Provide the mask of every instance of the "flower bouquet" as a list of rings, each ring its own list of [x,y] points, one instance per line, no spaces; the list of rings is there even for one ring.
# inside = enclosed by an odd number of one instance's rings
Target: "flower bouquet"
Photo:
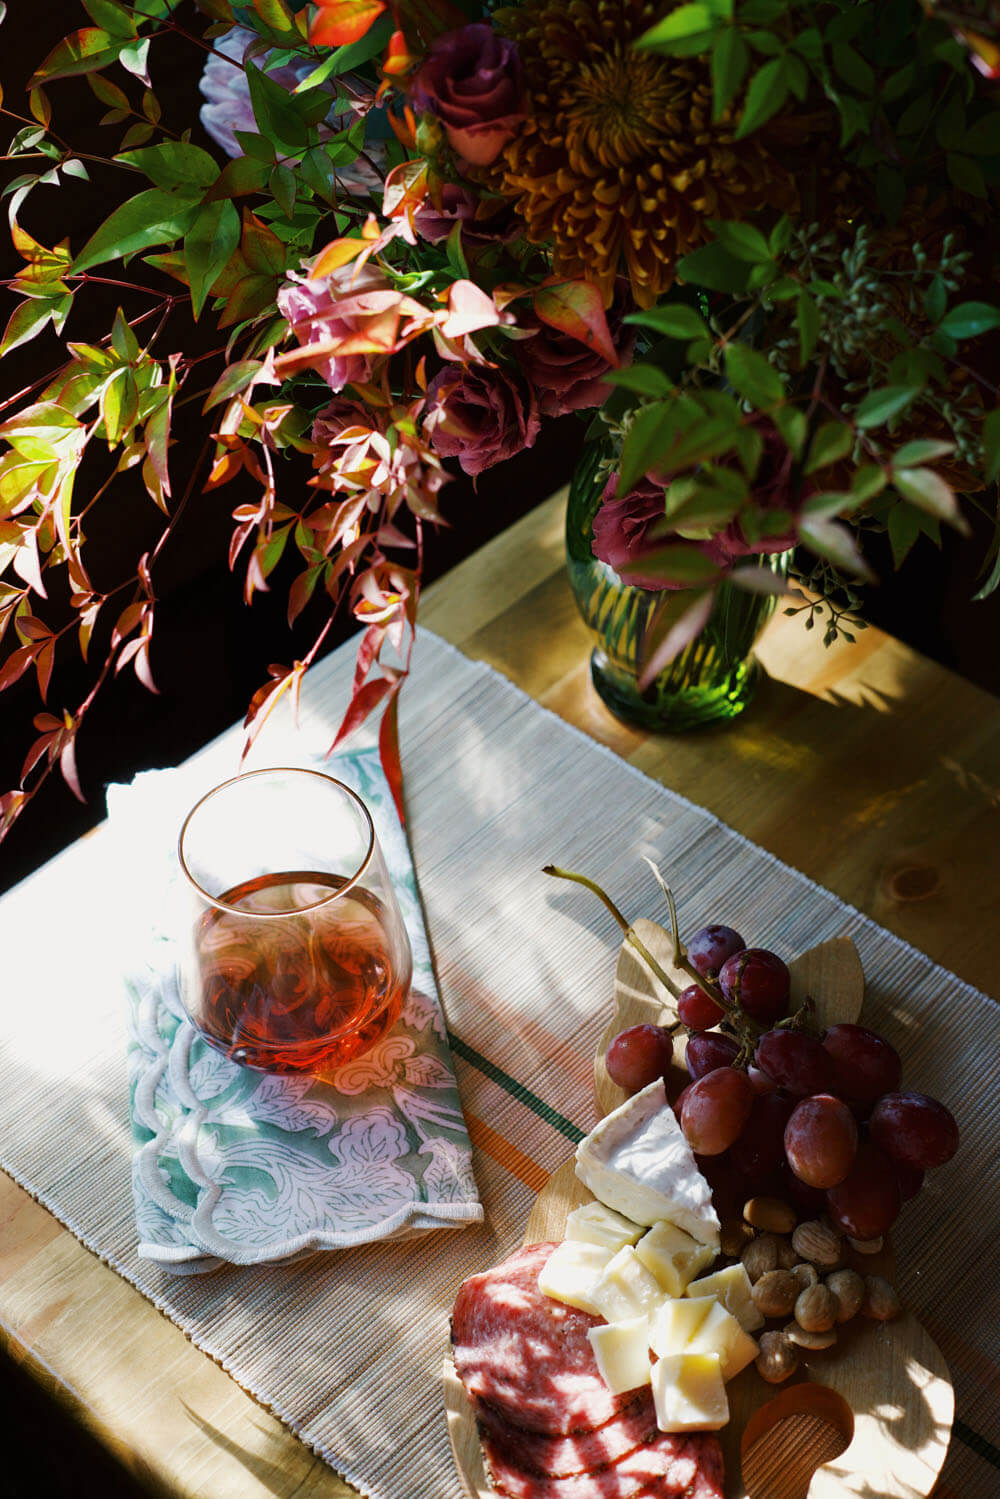
[[[398,793],[396,707],[412,649],[426,526],[440,523],[449,463],[474,476],[534,444],[543,419],[583,411],[605,447],[594,551],[622,573],[670,596],[669,630],[651,623],[644,673],[651,677],[700,630],[721,582],[754,590],[790,587],[761,557],[797,545],[807,623],[822,615],[829,639],[853,619],[867,531],[887,532],[897,563],[921,535],[965,524],[956,495],[980,493],[1000,472],[1000,412],[988,352],[1000,317],[989,245],[1000,166],[993,7],[958,12],[911,0],[531,0],[503,5],[427,0],[81,0],[86,22],[39,62],[24,110],[8,98],[8,218],[19,267],[0,358],[38,337],[59,345],[50,374],[2,403],[0,471],[0,691],[33,672],[42,702],[19,784],[0,798],[3,832],[57,767],[78,792],[74,744],[99,687],[126,667],[148,684],[160,557],[188,495],[249,475],[256,499],[235,506],[229,556],[250,603],[286,555],[297,558],[288,618],[324,598],[323,623],[299,661],[274,669],[249,706],[251,734],[281,696],[296,694],[339,609],[360,625],[357,673],[338,739],[379,711],[382,760]],[[35,198],[96,169],[53,123],[61,80],[82,77],[90,85],[122,197],[89,237],[44,244],[31,231]],[[94,506],[109,509],[130,469],[161,516],[159,539],[112,590],[94,582],[85,535]],[[184,41],[201,72],[202,121],[165,119],[156,91],[158,48]],[[202,408],[209,460],[179,492],[170,431],[181,402]],[[94,662],[90,689],[74,706],[48,706],[57,655],[74,646]],[[74,341],[75,304],[111,284],[124,302],[104,337]],[[983,589],[1000,577],[995,545]]]

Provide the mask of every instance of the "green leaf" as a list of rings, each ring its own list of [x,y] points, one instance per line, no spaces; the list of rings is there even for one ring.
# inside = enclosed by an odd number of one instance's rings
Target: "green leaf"
[[[814,518],[804,518],[799,522],[798,532],[799,538],[816,553],[841,571],[868,581],[873,581],[873,575],[861,552],[855,535],[848,527],[831,518],[819,516]]]
[[[227,367],[216,382],[208,396],[202,409],[204,413],[247,388],[256,373],[261,367],[261,361],[252,359],[239,361]]]
[[[783,62],[783,76],[790,91],[800,102],[804,102],[809,86],[809,74],[805,65],[800,58],[789,52],[785,54]]]
[[[131,363],[139,358],[139,343],[120,306],[116,311],[111,334],[111,344],[114,355],[123,363]]]
[[[744,107],[735,136],[737,140],[751,133],[775,115],[784,103],[788,91],[781,58],[774,58],[763,65],[752,78],[747,91]]]
[[[799,295],[797,302],[797,320],[800,344],[800,357],[803,365],[807,364],[814,352],[820,331],[820,315],[816,304],[804,289]]]
[[[772,230],[768,242],[768,247],[772,259],[777,259],[786,252],[791,242],[793,228],[791,219],[788,214],[783,214]]]
[[[160,188],[150,188],[119,206],[90,238],[72,265],[75,273],[112,259],[122,258],[158,244],[174,242],[187,232],[197,212],[196,205]]]
[[[116,0],[82,0],[83,6],[95,24],[112,34],[126,38],[136,37],[136,26],[129,12]]]
[[[48,55],[31,79],[29,88],[54,79],[95,72],[117,61],[124,42],[99,28],[84,28],[63,39]]]
[[[772,413],[772,419],[787,447],[797,461],[801,458],[808,432],[808,424],[805,414],[793,406],[787,405],[777,407]]]
[[[966,133],[964,105],[958,90],[953,89],[934,116],[934,135],[939,146],[946,151],[954,150],[960,147]]]
[[[976,337],[1000,326],[1000,309],[986,303],[970,301],[951,308],[940,321],[939,330],[952,338],[961,339]]]
[[[197,318],[212,287],[240,242],[241,222],[239,212],[230,200],[222,200],[208,203],[201,207],[193,224],[184,239],[184,256],[191,294],[193,315]]]
[[[917,440],[906,443],[897,450],[892,459],[893,465],[899,468],[911,467],[929,462],[949,454],[954,451],[955,446],[954,442],[930,439]]]
[[[605,383],[643,395],[657,399],[662,399],[668,396],[673,387],[673,383],[665,372],[653,365],[639,363],[617,370],[610,371],[604,378]]]
[[[49,320],[53,311],[51,302],[29,299],[20,303],[14,310],[8,322],[0,344],[0,357],[35,337]]]
[[[272,80],[251,62],[246,62],[245,69],[255,118],[261,133],[285,151],[294,152],[307,145],[309,137],[308,128],[301,114],[301,104],[294,101],[287,91]],[[300,100],[307,100],[309,95],[301,95]]]
[[[288,220],[293,217],[295,208],[297,183],[296,175],[286,166],[279,164],[273,168],[268,179],[268,188]]]
[[[276,160],[274,148],[271,142],[257,132],[234,130],[234,136],[244,153],[270,164],[274,164]]]
[[[716,580],[720,575],[720,568],[697,546],[692,544],[674,543],[642,555],[640,564],[643,575],[659,578],[663,581],[684,586],[702,586]]]
[[[889,386],[873,391],[862,401],[855,414],[855,421],[860,428],[867,429],[884,424],[907,408],[920,392],[921,386]]]
[[[205,196],[207,202],[249,195],[261,190],[269,178],[271,170],[266,162],[250,156],[242,156],[231,159],[222,170],[214,184]]]
[[[664,446],[664,435],[672,435],[673,402],[660,401],[643,407],[636,413],[624,442],[619,467],[619,496],[627,495],[638,480],[651,468]]]
[[[713,119],[718,122],[742,85],[750,64],[750,54],[736,26],[729,26],[718,37],[713,48],[711,60],[711,71],[713,86]]]
[[[875,82],[874,71],[861,55],[845,42],[837,42],[832,46],[832,59],[835,70],[844,81],[859,92],[870,95],[874,92]]]
[[[894,469],[892,482],[899,493],[912,504],[963,532],[968,532],[968,527],[959,509],[954,491],[936,471],[924,467]]]
[[[904,111],[897,124],[897,133],[902,136],[918,133],[923,130],[931,118],[935,105],[935,98],[933,92],[929,92],[916,98]]]
[[[804,470],[805,475],[811,474],[841,460],[850,454],[854,445],[854,435],[852,429],[845,423],[838,421],[830,421],[820,426],[814,434],[809,448],[808,457]]]
[[[148,56],[150,45],[150,38],[146,37],[123,47],[119,55],[119,61],[123,67],[148,86],[150,81],[148,74]]]
[[[737,259],[753,263],[769,263],[772,258],[768,243],[763,234],[755,226],[743,221],[730,221],[708,220],[708,226],[713,232],[716,241],[731,255]]]
[[[650,328],[666,337],[681,340],[710,336],[707,324],[696,310],[686,305],[677,303],[658,306],[626,315],[623,322]]]
[[[887,474],[883,468],[878,465],[872,464],[859,467],[854,473],[851,480],[851,491],[862,504],[885,489],[888,482]]]
[[[329,56],[297,85],[294,92],[299,93],[321,85],[331,76],[339,76],[361,66],[382,51],[392,35],[394,24],[391,15],[387,14],[378,18],[365,34],[356,42],[340,46],[332,51]]]
[[[940,274],[935,274],[923,298],[923,304],[925,313],[931,323],[938,323],[946,310],[947,300],[947,287],[943,278]]]
[[[729,254],[720,244],[709,244],[681,257],[677,264],[677,274],[682,280],[713,290],[738,294],[746,290],[748,275],[747,265]]]
[[[1000,111],[995,111],[983,117],[969,128],[959,144],[963,151],[971,154],[1000,155]]]
[[[908,504],[895,504],[889,511],[886,522],[887,531],[892,551],[894,564],[897,569],[901,566],[921,531],[920,518],[919,513]]]
[[[950,151],[945,158],[945,165],[950,180],[956,188],[975,197],[984,199],[988,197],[988,190],[982,170],[976,160],[969,156],[965,156]]]
[[[984,467],[986,483],[993,484],[1000,476],[1000,408],[987,414],[983,422],[982,435],[984,454]]]
[[[646,31],[634,44],[637,49],[649,49],[675,56],[692,55],[705,49],[722,23],[732,18],[732,0],[692,0],[677,7]]]
[[[200,198],[206,189],[215,182],[219,172],[218,164],[208,152],[192,144],[184,142],[164,142],[157,145],[119,153],[116,159],[136,167],[147,175],[156,187]]]
[[[736,392],[760,410],[770,409],[785,398],[785,390],[780,375],[772,367],[763,355],[743,344],[735,343],[727,347],[725,353],[726,376]]]

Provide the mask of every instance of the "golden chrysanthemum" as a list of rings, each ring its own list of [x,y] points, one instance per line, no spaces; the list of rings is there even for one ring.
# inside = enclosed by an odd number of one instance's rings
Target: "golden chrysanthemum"
[[[626,271],[637,303],[648,306],[672,285],[677,259],[706,239],[705,220],[741,218],[766,204],[783,209],[795,205],[793,174],[770,154],[757,134],[735,142],[731,117],[712,123],[712,89],[706,62],[697,58],[670,58],[634,50],[633,43],[665,10],[651,0],[527,0],[523,5],[495,13],[497,27],[517,44],[523,70],[528,118],[489,171],[490,184],[512,202],[530,241],[551,246],[556,273],[595,281],[609,303],[616,274]]]

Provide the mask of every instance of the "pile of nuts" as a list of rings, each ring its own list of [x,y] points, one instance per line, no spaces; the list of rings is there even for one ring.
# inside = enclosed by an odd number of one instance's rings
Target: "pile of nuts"
[[[858,1315],[882,1322],[897,1316],[901,1308],[895,1289],[880,1275],[865,1275],[844,1266],[846,1240],[824,1220],[799,1222],[793,1207],[778,1198],[758,1197],[746,1202],[742,1221],[723,1225],[722,1252],[742,1261],[752,1285],[752,1299],[766,1319],[790,1319],[782,1329],[762,1332],[756,1367],[766,1381],[777,1384],[790,1377],[798,1367],[800,1350],[816,1351],[831,1347],[837,1341],[837,1327]],[[877,1253],[883,1245],[881,1239],[865,1243],[847,1240],[852,1248],[863,1254]]]

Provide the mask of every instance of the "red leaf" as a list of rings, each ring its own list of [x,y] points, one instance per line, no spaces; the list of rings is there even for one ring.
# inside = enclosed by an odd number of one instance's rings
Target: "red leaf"
[[[37,645],[27,645],[14,650],[0,669],[0,692],[16,682],[26,672],[33,662],[37,649]]]
[[[398,732],[398,694],[404,678],[400,677],[394,684],[392,696],[384,712],[380,727],[379,742],[380,760],[392,794],[401,825],[406,826]]]
[[[21,771],[21,782],[25,780],[37,763],[48,753],[61,730],[57,729],[43,734],[32,744],[27,753]]]
[[[55,649],[55,639],[49,639],[46,643],[42,644],[38,651],[35,662],[40,695],[44,702],[47,695],[54,663]]]
[[[86,800],[81,788],[78,775],[75,752],[75,724],[72,728],[67,730],[67,734],[61,749],[59,760],[61,772],[66,783],[75,796],[82,802]]]
[[[394,685],[390,678],[384,677],[369,682],[353,692],[351,702],[331,746],[331,752],[345,738],[361,725],[374,710]]]
[[[310,28],[309,41],[314,46],[336,47],[353,43],[363,37],[386,8],[384,0],[318,0],[318,12],[314,17]]]
[[[698,635],[707,622],[712,609],[714,592],[710,591],[695,594],[692,602],[674,622],[660,641],[655,645],[643,666],[639,679],[640,691],[645,690],[662,670]]]
[[[533,309],[541,321],[594,349],[613,367],[618,367],[619,359],[611,337],[601,295],[597,287],[585,281],[574,281],[538,288],[533,295]]]

